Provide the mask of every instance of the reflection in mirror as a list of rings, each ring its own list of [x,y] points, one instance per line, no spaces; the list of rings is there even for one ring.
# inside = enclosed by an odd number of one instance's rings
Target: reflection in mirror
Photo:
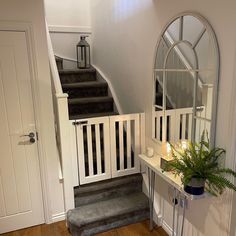
[[[214,144],[214,132],[216,108],[216,96],[218,77],[218,51],[216,39],[214,33],[208,23],[200,17],[186,14],[177,18],[169,24],[161,36],[157,49],[154,67],[154,95],[153,118],[153,138],[160,142],[170,142],[174,143],[180,140],[186,140],[199,141],[203,130],[207,130],[212,144]]]

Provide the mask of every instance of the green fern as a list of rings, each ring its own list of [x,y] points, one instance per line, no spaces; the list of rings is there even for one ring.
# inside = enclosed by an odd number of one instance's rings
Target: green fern
[[[188,142],[188,148],[184,150],[177,150],[172,144],[171,147],[173,160],[167,164],[164,171],[170,170],[176,175],[180,175],[183,185],[187,185],[193,177],[196,178],[203,179],[206,181],[206,185],[205,190],[216,196],[222,194],[225,189],[228,188],[236,191],[236,186],[227,179],[227,177],[232,176],[236,178],[236,172],[229,168],[224,168],[220,166],[221,160],[225,154],[225,150],[221,148],[210,148],[209,139],[206,131],[204,131],[201,137],[200,143]]]

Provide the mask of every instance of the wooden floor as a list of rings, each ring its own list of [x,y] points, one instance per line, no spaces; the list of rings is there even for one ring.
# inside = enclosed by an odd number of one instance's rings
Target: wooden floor
[[[49,225],[42,225],[29,228],[9,233],[3,234],[0,236],[71,236],[68,232],[64,221],[56,223]],[[166,232],[161,228],[157,228],[150,232],[148,228],[148,221],[147,221],[139,223],[135,224],[134,224],[116,229],[103,233],[96,235],[99,236],[153,236],[168,236]]]

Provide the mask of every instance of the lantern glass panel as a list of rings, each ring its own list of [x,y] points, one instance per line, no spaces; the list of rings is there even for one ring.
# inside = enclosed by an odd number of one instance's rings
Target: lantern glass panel
[[[85,37],[81,37],[81,39],[77,46],[77,64],[78,68],[89,68],[90,66],[90,47],[86,40],[85,41]]]

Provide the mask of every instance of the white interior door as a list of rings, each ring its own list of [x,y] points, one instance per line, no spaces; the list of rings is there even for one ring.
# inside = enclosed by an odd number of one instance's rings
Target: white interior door
[[[33,100],[32,94],[30,70],[26,36],[24,32],[16,32],[0,31],[0,124],[0,234],[6,232],[43,223],[44,221],[40,175],[37,144],[37,140],[34,136],[35,142],[30,142],[30,138],[26,136],[30,133],[36,134]]]

